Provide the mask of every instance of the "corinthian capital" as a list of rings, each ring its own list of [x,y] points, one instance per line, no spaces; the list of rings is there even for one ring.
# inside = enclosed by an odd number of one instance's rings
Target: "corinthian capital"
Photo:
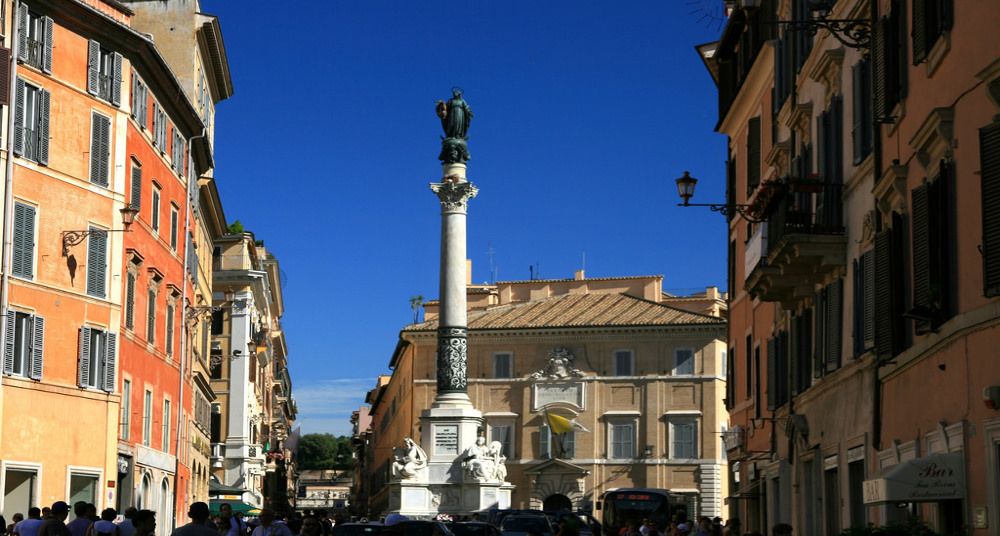
[[[431,183],[430,188],[438,197],[441,203],[442,209],[449,212],[454,211],[465,212],[467,207],[467,201],[472,198],[476,197],[478,190],[472,183],[466,181],[450,180],[453,177],[446,177],[444,182],[438,183]]]

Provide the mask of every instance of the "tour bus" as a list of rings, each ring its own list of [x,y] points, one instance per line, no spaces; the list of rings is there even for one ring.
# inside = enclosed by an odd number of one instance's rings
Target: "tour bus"
[[[605,492],[595,504],[604,535],[615,536],[631,521],[639,523],[648,518],[657,523],[659,531],[666,531],[676,516],[688,520],[688,496],[661,489],[637,488],[623,488]]]

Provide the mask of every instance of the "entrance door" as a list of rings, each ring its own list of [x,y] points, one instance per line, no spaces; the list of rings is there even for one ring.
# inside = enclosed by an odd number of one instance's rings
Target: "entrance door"
[[[21,470],[7,469],[5,473],[4,498],[4,510],[11,513],[18,512],[27,512],[30,507],[38,506],[35,503],[35,494],[37,487],[37,472],[32,470]]]
[[[573,507],[570,499],[564,495],[560,494],[554,494],[545,498],[543,502],[543,511],[572,511]]]
[[[81,474],[71,473],[70,478],[70,487],[69,492],[70,496],[69,504],[74,505],[80,501],[88,503],[98,504],[98,477],[90,474]],[[72,517],[75,519],[75,512]]]

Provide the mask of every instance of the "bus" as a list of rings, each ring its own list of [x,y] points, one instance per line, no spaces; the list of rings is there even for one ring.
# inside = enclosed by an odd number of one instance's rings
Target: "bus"
[[[656,523],[660,532],[669,529],[670,523],[676,518],[687,521],[690,496],[671,492],[663,489],[637,488],[623,488],[605,492],[595,504],[595,508],[598,512],[603,534],[607,536],[618,536],[620,531],[631,521],[639,523],[648,518]]]

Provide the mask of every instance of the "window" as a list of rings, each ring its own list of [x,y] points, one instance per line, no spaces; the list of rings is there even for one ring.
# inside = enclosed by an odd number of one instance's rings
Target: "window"
[[[120,434],[121,439],[126,440],[130,439],[131,411],[131,381],[125,378],[123,382],[121,406],[121,416],[120,421],[121,425]]]
[[[907,76],[908,66],[906,61],[905,30],[906,24],[902,18],[903,12],[901,0],[892,0],[887,16],[882,17],[874,26],[872,36],[872,91],[875,103],[873,110],[876,117],[880,119],[892,116],[894,108],[906,94]]]
[[[17,277],[33,280],[35,240],[36,208],[16,201],[14,209],[14,219],[12,261],[12,274]]]
[[[29,508],[36,506],[39,493],[39,482],[38,473],[41,469],[41,465],[27,464],[16,464],[7,460],[3,476],[5,482],[3,490],[4,507],[10,511],[26,512]]]
[[[634,422],[623,423],[625,422],[615,423],[610,423],[611,449],[611,459],[630,459],[635,458],[635,437],[636,427]]]
[[[982,246],[984,281],[984,295],[988,297],[1000,296],[1000,120],[995,122],[979,130],[980,158],[980,174],[982,205]]]
[[[167,356],[173,356],[174,325],[175,307],[173,303],[168,303],[166,311],[165,342],[165,352]]]
[[[619,350],[614,352],[614,376],[632,376],[634,373],[634,369],[633,354],[631,350]]]
[[[138,211],[141,209],[142,183],[142,166],[137,160],[133,159],[131,161],[132,168],[131,179],[131,192],[130,207]]]
[[[211,324],[211,335],[219,335],[223,334],[224,330],[224,322],[225,318],[223,310],[212,311]]]
[[[22,62],[40,69],[47,73],[51,73],[52,63],[52,49],[53,19],[45,17],[29,10],[27,4],[19,4],[17,13],[18,35],[18,59]]]
[[[916,65],[927,60],[930,52],[939,38],[953,27],[953,0],[913,0],[912,9],[912,24],[913,64]]]
[[[17,78],[15,82],[14,140],[14,151],[16,155],[43,165],[48,164],[50,95],[48,91],[25,82],[22,78]]]
[[[509,378],[513,377],[512,364],[512,353],[506,352],[493,354],[493,378]]]
[[[748,198],[757,187],[760,181],[761,165],[761,129],[760,116],[749,119],[747,133],[747,190]]]
[[[100,474],[87,473],[71,471],[69,479],[69,504],[75,504],[78,502],[84,502],[89,503],[98,502],[100,498],[99,489],[99,482]]]
[[[902,316],[905,311],[905,287],[903,283],[908,269],[907,262],[909,257],[904,240],[906,226],[904,217],[895,211],[891,217],[891,225],[875,235],[874,279],[875,299],[874,307],[875,327],[875,352],[880,357],[890,357],[902,351],[907,345],[907,320]]]
[[[102,186],[107,187],[109,183],[110,139],[111,122],[109,118],[96,112],[92,112],[92,119],[90,161],[90,182]]]
[[[78,375],[78,383],[80,387],[101,389],[108,392],[114,392],[116,384],[115,367],[117,335],[96,328],[82,327],[79,334]]]
[[[858,165],[872,152],[873,136],[873,115],[871,95],[871,63],[869,58],[865,57],[852,67],[852,125],[853,159],[854,165]]]
[[[509,422],[504,422],[500,423],[495,423],[490,425],[490,442],[499,442],[502,447],[502,455],[508,458],[514,458],[513,439],[513,425]]]
[[[107,248],[107,234],[104,230],[91,226],[90,229],[91,233],[88,237],[87,275],[86,288],[87,294],[94,297],[103,298],[106,296]]]
[[[148,129],[148,90],[136,73],[133,71],[131,114],[142,129]]]
[[[146,389],[144,396],[143,419],[143,428],[142,445],[149,447],[151,444],[152,418],[152,392]]]
[[[160,204],[161,192],[159,187],[154,184],[152,193],[151,206],[151,226],[154,232],[158,232],[160,225]]]
[[[693,418],[671,418],[669,425],[669,431],[670,459],[696,459],[699,457],[697,449],[697,420]]]
[[[213,348],[211,349],[210,360],[210,379],[223,379],[223,361],[221,348]]]
[[[841,532],[840,521],[841,507],[839,477],[839,473],[837,465],[837,456],[832,456],[832,465],[830,465],[831,460],[824,460],[823,484],[824,488],[823,494],[824,518],[826,530],[825,534],[838,534]]]
[[[130,330],[133,330],[135,325],[134,320],[135,304],[136,276],[135,272],[127,272],[126,281],[125,306],[125,327]]]
[[[162,425],[161,448],[163,452],[169,453],[171,413],[171,403],[169,399],[164,399],[163,404]]]
[[[173,131],[173,137],[171,149],[171,163],[179,176],[183,177],[185,168],[185,141],[176,128]]]
[[[838,279],[818,292],[815,299],[816,306],[815,321],[814,353],[815,359],[813,371],[815,377],[819,377],[836,370],[841,366],[842,340],[842,280]]]
[[[909,317],[915,319],[914,326],[917,334],[923,334],[936,329],[953,315],[956,284],[952,263],[955,258],[954,233],[954,189],[950,163],[941,161],[937,176],[931,181],[920,185],[912,191],[911,204],[913,274],[913,309],[907,313]]]
[[[854,355],[858,356],[874,347],[874,307],[875,297],[874,278],[875,274],[874,265],[874,250],[868,250],[853,262],[854,272],[853,328]]]
[[[116,106],[120,104],[120,89],[122,78],[122,55],[102,48],[99,42],[91,40],[88,47],[88,68],[87,89],[89,93],[111,103]]]
[[[673,375],[693,375],[695,371],[694,366],[694,353],[692,349],[675,349],[674,354],[674,360]]]
[[[156,301],[157,295],[155,289],[150,289],[147,295],[148,299],[147,304],[147,331],[146,335],[147,343],[151,344],[155,344],[156,320]]]
[[[40,380],[42,376],[44,331],[44,318],[19,311],[9,311],[5,319],[7,335],[10,339],[4,351],[4,373],[10,375],[24,376],[36,380]]]
[[[171,204],[170,223],[170,227],[169,231],[170,235],[170,248],[175,252],[177,251],[178,239],[178,221],[179,217],[178,208],[176,205]]]
[[[210,439],[211,443],[216,444],[222,442],[221,425],[222,418],[221,413],[221,405],[218,403],[211,403],[211,422]]]
[[[539,455],[544,458],[573,459],[575,456],[575,430],[560,434],[552,434],[550,429],[547,423],[540,426],[539,433]]]
[[[153,104],[153,129],[152,133],[154,146],[162,153],[166,153],[167,135],[167,118],[161,107],[155,101]]]

